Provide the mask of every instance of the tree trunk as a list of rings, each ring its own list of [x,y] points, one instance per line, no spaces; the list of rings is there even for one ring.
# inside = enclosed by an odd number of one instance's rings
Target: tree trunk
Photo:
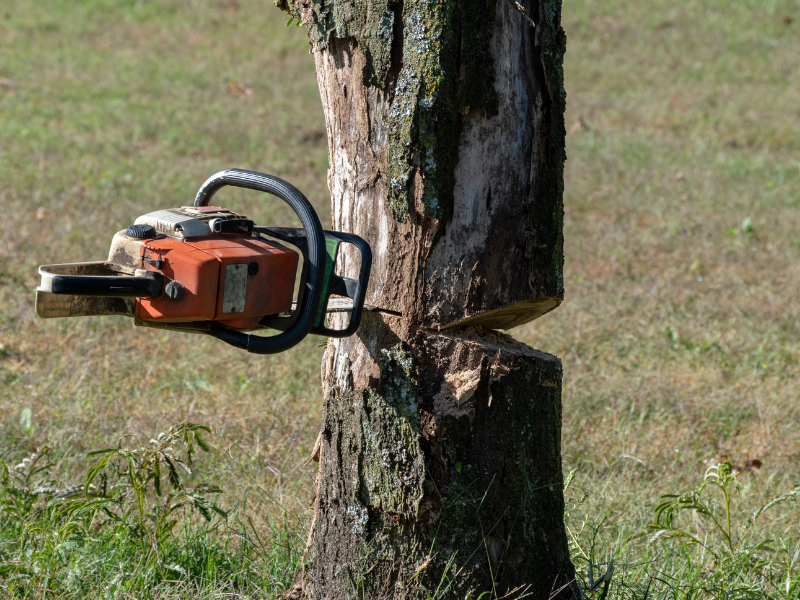
[[[380,310],[366,314],[355,337],[329,341],[322,367],[325,402],[324,420],[315,458],[320,461],[314,517],[307,554],[296,592],[315,598],[383,598],[424,596],[476,598],[483,592],[546,598],[573,580],[563,520],[563,484],[560,453],[561,365],[557,358],[532,349],[497,331],[523,324],[555,308],[563,296],[563,224],[564,102],[562,62],[566,39],[560,27],[560,0],[528,0],[524,8],[536,26],[505,0],[284,0],[279,6],[303,22],[309,32],[327,126],[334,229],[362,235],[372,246],[374,262],[367,302]],[[353,276],[358,265],[345,252],[341,266]]]

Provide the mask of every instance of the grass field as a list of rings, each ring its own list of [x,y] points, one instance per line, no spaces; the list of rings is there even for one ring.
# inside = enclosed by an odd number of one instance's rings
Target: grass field
[[[123,318],[38,321],[32,309],[38,264],[104,259],[112,233],[155,207],[187,204],[206,176],[230,165],[274,173],[296,183],[328,220],[324,123],[306,36],[268,2],[29,1],[0,6],[0,457],[13,470],[3,487],[0,532],[0,578],[4,594],[31,598],[272,596],[289,583],[302,548],[314,469],[305,465],[321,416],[318,340],[311,339],[282,356],[254,357],[204,338],[135,329]],[[800,0],[566,1],[565,5],[568,156],[565,199],[566,299],[560,309],[512,334],[563,359],[564,368],[563,469],[573,475],[567,493],[574,561],[585,577],[590,559],[597,577],[614,561],[611,597],[800,598],[800,511],[792,497],[747,524],[757,507],[800,484],[800,266]],[[103,516],[105,507],[74,501],[69,511],[32,493],[41,483],[59,491],[84,482],[92,450],[118,446],[155,448],[150,439],[183,421],[208,426],[209,452],[197,449],[183,496],[138,507],[128,493],[137,476],[108,465],[93,483],[113,487],[121,522]],[[648,543],[661,495],[696,489],[708,468],[727,459],[739,474],[730,484],[731,525],[720,532],[703,512],[705,493],[688,497],[663,538]],[[226,202],[258,220],[287,223],[286,213],[251,194],[223,192]],[[693,547],[668,538],[678,532],[697,538]],[[202,512],[213,505],[231,513],[226,519]],[[46,446],[35,467],[21,460]],[[224,493],[210,495],[199,483],[218,485]]]

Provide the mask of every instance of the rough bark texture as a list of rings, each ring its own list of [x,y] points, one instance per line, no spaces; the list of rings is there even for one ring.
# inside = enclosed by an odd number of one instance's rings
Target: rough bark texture
[[[483,591],[545,598],[574,579],[564,530],[560,438],[561,362],[495,331],[520,325],[556,307],[563,296],[563,224],[564,101],[562,62],[566,39],[560,27],[560,0],[530,0],[525,8],[538,24],[534,29],[506,0],[280,0],[279,5],[305,23],[314,53],[330,148],[333,228],[362,235],[372,246],[374,259],[368,302],[384,311],[366,315],[356,336],[329,342],[322,367],[326,411],[316,458],[320,461],[314,523],[296,593],[316,598],[368,597],[478,597]],[[343,254],[339,268],[354,274],[351,255]]]
[[[403,318],[371,313],[357,336],[347,344],[345,356],[369,356],[368,343],[380,348],[374,369],[356,368],[340,352],[329,352],[323,368],[329,383],[321,440],[316,517],[305,574],[306,593],[313,597],[416,597],[426,590],[447,598],[477,598],[483,591],[546,598],[573,578],[563,527],[563,485],[560,456],[561,366],[557,358],[532,349],[505,335],[487,330],[463,330],[453,334],[419,330],[406,342]]]

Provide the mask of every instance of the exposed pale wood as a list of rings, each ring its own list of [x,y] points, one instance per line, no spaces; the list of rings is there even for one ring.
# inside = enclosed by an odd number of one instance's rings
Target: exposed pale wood
[[[561,298],[541,298],[534,300],[524,300],[509,306],[485,311],[443,327],[442,330],[454,330],[464,327],[470,327],[479,326],[487,328],[508,330],[520,326],[540,317],[558,307],[561,302]]]

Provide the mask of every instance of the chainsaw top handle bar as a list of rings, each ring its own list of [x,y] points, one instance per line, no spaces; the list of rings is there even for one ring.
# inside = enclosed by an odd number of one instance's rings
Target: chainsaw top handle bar
[[[297,309],[299,313],[296,319],[289,329],[275,336],[265,337],[247,334],[220,326],[213,327],[209,334],[232,345],[256,354],[270,354],[283,352],[299,343],[310,331],[314,324],[323,291],[327,255],[324,235],[321,224],[312,206],[302,193],[289,183],[271,175],[239,169],[229,169],[217,173],[205,181],[198,191],[194,203],[195,207],[207,206],[210,199],[221,188],[227,186],[240,187],[265,192],[276,196],[288,204],[297,215],[307,236],[309,269],[306,284],[307,288]]]

